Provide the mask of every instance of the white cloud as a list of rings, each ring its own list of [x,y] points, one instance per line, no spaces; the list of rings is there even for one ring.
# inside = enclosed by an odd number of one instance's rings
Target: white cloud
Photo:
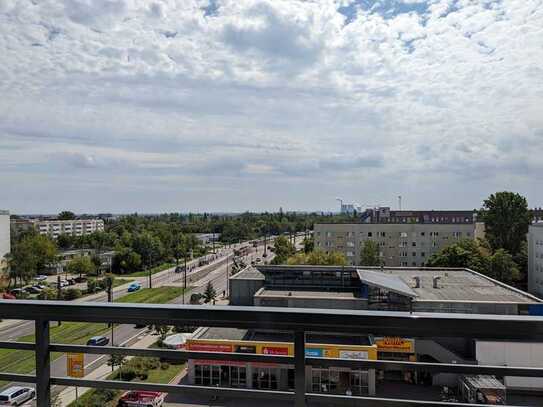
[[[202,209],[274,208],[291,203],[316,209],[335,205],[332,198],[344,189],[385,202],[404,190],[416,207],[475,207],[488,188],[515,187],[528,195],[533,206],[543,199],[535,173],[542,170],[543,136],[543,0],[386,0],[369,7],[368,1],[155,0],[49,0],[42,2],[0,0],[0,172],[0,188],[16,191],[21,184],[49,183],[58,195],[66,194],[79,179],[89,183],[89,196],[96,196],[94,188],[117,188],[117,207],[129,210],[159,208],[153,198],[142,194],[141,200],[127,199],[122,191],[139,191],[145,182],[165,195],[175,188],[192,191],[194,201],[171,209]],[[5,204],[15,211],[40,211],[35,202],[12,193]],[[228,197],[224,205],[206,200],[210,190],[225,191],[243,192],[244,198]],[[85,202],[72,204],[86,210],[108,210]],[[441,202],[439,190],[452,194],[452,202]],[[462,193],[469,177],[474,196]],[[350,9],[349,18],[337,11],[339,6]],[[436,195],[420,193],[434,187]],[[261,183],[273,190],[263,193]],[[289,182],[301,186],[290,191]],[[249,206],[245,194],[254,199]],[[53,211],[54,200],[46,201]]]

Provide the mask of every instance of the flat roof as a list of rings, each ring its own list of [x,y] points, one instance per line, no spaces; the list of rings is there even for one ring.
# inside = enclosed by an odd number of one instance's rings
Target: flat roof
[[[425,301],[444,302],[477,302],[500,303],[522,303],[529,304],[542,302],[538,298],[476,272],[468,269],[438,268],[384,268],[381,272],[401,278],[419,297],[413,298],[415,302]],[[415,289],[414,277],[420,277],[420,287]],[[438,281],[438,288],[433,288],[433,277],[441,277]]]
[[[204,327],[199,329],[192,338],[198,340],[219,340],[242,341],[271,342],[294,342],[294,337],[291,332],[277,331],[254,330],[231,328]],[[372,345],[371,339],[365,335],[357,335],[349,334],[343,335],[339,334],[315,333],[308,333],[306,336],[306,343],[330,344],[343,345],[362,345],[367,346]]]
[[[278,298],[290,298],[323,299],[347,300],[360,299],[353,292],[323,291],[292,290],[276,290],[261,288],[253,297]]]

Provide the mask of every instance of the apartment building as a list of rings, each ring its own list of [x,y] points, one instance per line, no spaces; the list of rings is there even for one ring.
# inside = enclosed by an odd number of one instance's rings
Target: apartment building
[[[48,235],[54,238],[56,238],[62,234],[77,236],[87,235],[99,231],[104,231],[104,222],[100,219],[87,219],[65,220],[52,220],[30,219],[18,219],[12,223],[12,227],[19,230],[33,228],[43,235]]]
[[[528,238],[528,291],[534,295],[543,296],[543,223],[535,223],[529,227]]]
[[[11,249],[10,248],[10,217],[9,212],[4,210],[0,210],[0,271],[3,271],[6,266],[5,255],[9,253]]]
[[[447,246],[463,239],[471,239],[484,236],[484,224],[473,222],[443,223],[367,223],[345,224],[315,224],[314,235],[316,248],[326,252],[337,251],[344,253],[350,265],[360,265],[360,253],[365,242],[371,240],[378,244],[383,265],[397,267],[419,267],[424,265],[430,256]]]

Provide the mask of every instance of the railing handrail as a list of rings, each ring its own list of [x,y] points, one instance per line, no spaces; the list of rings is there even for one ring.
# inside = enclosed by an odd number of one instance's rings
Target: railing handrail
[[[0,300],[0,319],[46,320],[55,320],[85,322],[109,322],[129,324],[158,324],[245,328],[260,328],[291,331],[353,333],[383,335],[398,335],[414,337],[435,336],[450,337],[469,337],[483,339],[543,340],[543,316],[494,315],[489,314],[426,313],[416,312],[335,310],[327,309],[239,306],[218,306],[155,304],[97,303],[73,303],[58,301],[19,300]]]

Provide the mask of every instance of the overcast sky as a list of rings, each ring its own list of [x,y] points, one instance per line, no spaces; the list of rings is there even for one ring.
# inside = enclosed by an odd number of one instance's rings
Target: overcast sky
[[[0,0],[0,207],[16,213],[53,213],[65,208],[80,212],[122,212],[278,210],[335,210],[337,197],[363,204],[397,207],[397,196],[402,194],[404,208],[419,209],[476,208],[487,195],[498,190],[514,190],[527,196],[531,206],[543,206],[543,0],[268,0]]]

